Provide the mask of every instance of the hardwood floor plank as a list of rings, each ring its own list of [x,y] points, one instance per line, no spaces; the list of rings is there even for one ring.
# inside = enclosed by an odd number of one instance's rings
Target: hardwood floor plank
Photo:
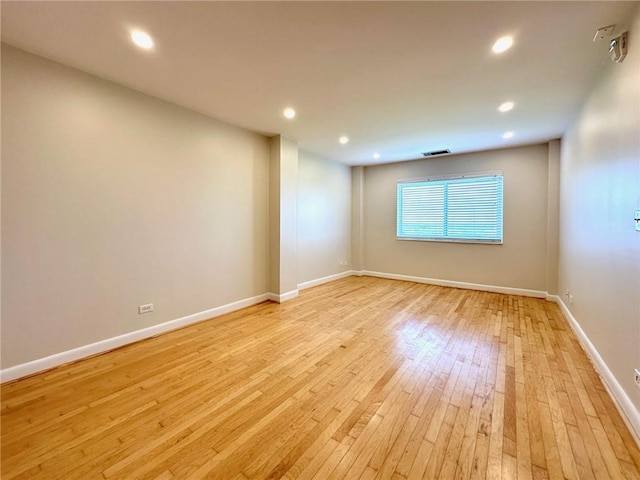
[[[640,451],[586,355],[556,306],[544,300],[366,277],[350,277],[306,290],[297,298],[281,304],[267,302],[1,386],[1,477],[8,480],[173,479],[275,480],[280,479],[517,479],[640,479]]]

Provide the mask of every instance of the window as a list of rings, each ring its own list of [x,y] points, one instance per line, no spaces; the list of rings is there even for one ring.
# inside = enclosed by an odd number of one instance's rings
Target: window
[[[397,238],[407,240],[420,240],[489,243],[502,243],[503,223],[503,180],[502,173],[484,174],[434,178],[425,180],[401,182],[397,183]]]

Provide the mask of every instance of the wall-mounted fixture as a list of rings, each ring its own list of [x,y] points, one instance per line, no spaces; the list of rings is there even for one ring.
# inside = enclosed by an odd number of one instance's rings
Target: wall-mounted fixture
[[[594,42],[606,39],[612,35],[615,27],[615,24],[611,25],[609,25],[605,27],[600,27],[596,32],[593,40]]]
[[[618,36],[613,39],[609,42],[609,51],[611,60],[617,63],[621,63],[624,59],[627,53],[627,32],[623,32]]]
[[[624,31],[617,36],[609,40],[609,48],[608,50],[611,60],[617,63],[621,63],[627,55],[627,40],[628,32]],[[616,24],[598,28],[593,39],[594,42],[599,42],[610,38],[613,34]]]

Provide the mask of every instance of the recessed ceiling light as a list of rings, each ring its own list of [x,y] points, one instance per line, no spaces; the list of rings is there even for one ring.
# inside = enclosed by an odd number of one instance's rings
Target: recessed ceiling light
[[[373,154],[373,158],[375,159],[379,159],[380,158],[380,154],[377,152]]]
[[[146,33],[141,31],[132,31],[131,34],[132,41],[141,48],[146,49],[151,49],[154,45],[153,39]]]
[[[502,138],[507,139],[512,138],[514,136],[514,132],[510,131],[506,131],[502,136]]]
[[[499,111],[505,113],[503,112],[507,112],[513,109],[514,105],[514,103],[510,101],[509,101],[501,104],[498,108]]]
[[[287,108],[283,111],[283,115],[288,119],[293,119],[296,115],[296,113],[294,109],[292,108]]]
[[[349,142],[349,138],[346,136],[341,136],[339,139],[339,143],[343,145],[348,143]]]
[[[493,44],[492,49],[494,53],[502,53],[509,49],[513,44],[513,37],[509,36],[505,36],[500,38]]]

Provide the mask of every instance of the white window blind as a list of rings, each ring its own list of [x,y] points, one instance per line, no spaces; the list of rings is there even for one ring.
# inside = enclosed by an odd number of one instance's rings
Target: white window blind
[[[397,184],[397,239],[453,241],[489,243],[502,243],[503,225],[503,176],[498,174],[487,176],[464,177],[418,181],[401,182]]]

